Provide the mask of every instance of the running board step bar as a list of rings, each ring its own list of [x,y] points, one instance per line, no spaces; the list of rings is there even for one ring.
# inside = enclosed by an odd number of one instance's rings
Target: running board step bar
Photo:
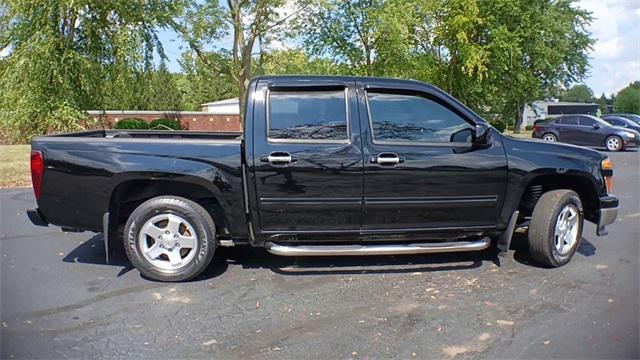
[[[490,238],[486,237],[479,240],[473,241],[459,241],[432,243],[381,245],[317,245],[295,246],[281,245],[273,243],[267,243],[267,251],[273,254],[283,256],[347,256],[370,255],[395,255],[416,254],[439,253],[470,251],[480,251],[488,248],[491,242]]]

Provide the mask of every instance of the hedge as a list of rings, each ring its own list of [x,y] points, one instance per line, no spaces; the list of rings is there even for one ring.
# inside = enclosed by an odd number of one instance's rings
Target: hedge
[[[152,121],[149,125],[150,130],[151,129],[158,130],[170,130],[168,129],[177,130],[182,130],[182,128],[181,124],[179,120],[173,119],[157,118]]]
[[[145,120],[137,118],[125,118],[121,120],[117,122],[116,121],[114,128],[117,129],[148,129],[149,125]]]

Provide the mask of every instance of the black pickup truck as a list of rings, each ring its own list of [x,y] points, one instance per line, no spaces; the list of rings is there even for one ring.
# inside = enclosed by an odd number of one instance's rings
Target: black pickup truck
[[[251,245],[285,256],[390,255],[484,250],[494,242],[501,251],[507,251],[515,228],[528,226],[529,249],[533,258],[545,266],[561,266],[570,260],[580,241],[584,219],[596,223],[598,236],[606,234],[605,226],[615,221],[619,200],[610,195],[613,171],[608,157],[587,148],[532,140],[520,140],[502,135],[471,110],[438,88],[416,81],[375,78],[287,76],[254,78],[249,84],[243,134],[184,132],[102,130],[33,138],[31,158],[32,176],[38,208],[27,212],[34,225],[57,225],[68,231],[103,231],[107,253],[122,243],[131,262],[145,277],[166,281],[190,280],[209,265],[217,246]]]

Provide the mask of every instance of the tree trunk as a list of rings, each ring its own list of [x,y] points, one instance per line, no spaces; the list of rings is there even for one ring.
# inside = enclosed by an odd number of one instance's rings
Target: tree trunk
[[[517,106],[516,122],[514,126],[514,133],[519,133],[521,132],[521,128],[523,124],[524,119],[523,118],[523,114],[525,105],[523,104]]]

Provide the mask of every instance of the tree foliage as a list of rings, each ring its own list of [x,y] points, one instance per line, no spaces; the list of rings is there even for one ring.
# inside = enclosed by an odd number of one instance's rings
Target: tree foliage
[[[119,88],[135,84],[138,79],[135,75],[151,67],[154,52],[165,56],[155,30],[168,24],[174,15],[178,13],[181,3],[169,0],[144,1],[140,0],[124,1],[115,0],[83,1],[52,0],[48,1],[5,0],[0,11],[0,49],[10,49],[0,76],[0,127],[7,141],[26,141],[32,136],[52,131],[64,131],[80,129],[86,125],[83,109],[101,108],[107,93],[104,84],[111,81]]]
[[[482,115],[512,125],[526,104],[536,99],[558,96],[586,101],[585,89],[579,86],[561,91],[583,79],[588,69],[587,54],[593,42],[585,27],[592,21],[588,12],[578,9],[571,0],[238,0],[156,0],[52,1],[5,0],[0,7],[0,49],[10,54],[0,60],[0,126],[6,140],[24,141],[37,134],[78,129],[88,125],[83,109],[169,110],[199,110],[202,103],[239,96],[242,108],[249,78],[262,74],[323,74],[381,76],[417,79],[434,84],[456,97]],[[156,31],[170,27],[186,43],[187,49],[180,58],[181,73],[171,73],[165,65],[166,57]],[[633,90],[626,90],[616,103],[618,108],[630,108],[635,96]]]
[[[614,104],[614,112],[640,114],[640,81],[635,81],[628,86],[621,90],[616,96]]]
[[[294,17],[307,5],[302,1],[295,1],[290,4],[296,6],[290,12],[283,6],[287,4],[285,0],[227,0],[224,7],[219,0],[207,0],[202,2],[192,2],[182,21],[176,23],[175,27],[187,42],[202,63],[208,67],[210,71],[220,75],[230,77],[235,84],[240,102],[240,108],[244,109],[244,99],[249,81],[254,74],[254,49],[257,45],[261,53],[264,45],[272,41],[277,41],[279,31],[290,19]],[[231,44],[230,49],[213,49],[207,52],[206,45],[220,41],[226,37],[231,37]]]
[[[572,87],[565,91],[560,94],[559,99],[563,101],[587,103],[595,101],[593,92],[588,86],[583,84],[579,84]]]

